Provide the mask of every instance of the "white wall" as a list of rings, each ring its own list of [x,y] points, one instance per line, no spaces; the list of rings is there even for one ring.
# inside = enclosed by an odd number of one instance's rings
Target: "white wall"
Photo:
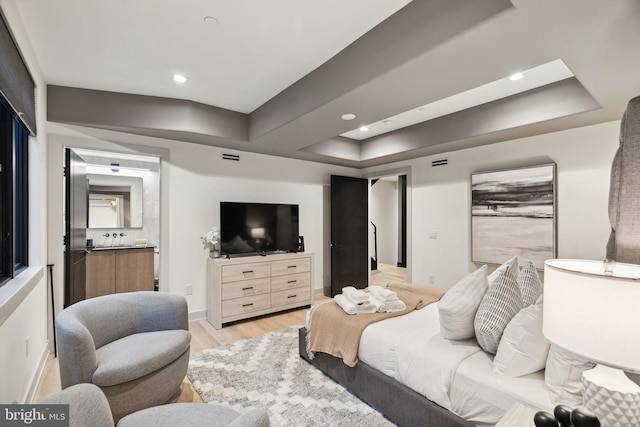
[[[412,209],[411,213],[413,236],[410,255],[413,267],[412,282],[417,283],[428,283],[429,275],[434,275],[436,285],[447,289],[477,267],[471,262],[470,211],[470,174],[474,172],[501,169],[553,162],[557,163],[557,239],[558,257],[567,258],[603,259],[610,229],[607,214],[610,166],[619,142],[619,121],[500,143],[366,169],[367,174],[395,167],[412,166]],[[448,166],[431,167],[431,160],[449,158]],[[430,229],[438,232],[437,240],[427,239]]]
[[[322,173],[310,182],[303,178],[297,180],[292,175],[289,181],[283,181],[272,175],[274,171],[281,168],[298,170],[302,174],[307,174],[309,169],[326,169],[321,165],[243,153],[240,162],[229,165],[223,165],[219,150],[203,146],[184,144],[177,150],[171,152],[171,236],[172,248],[180,249],[172,252],[172,267],[169,279],[171,292],[185,295],[186,284],[193,284],[193,296],[189,298],[191,312],[204,310],[206,271],[205,267],[208,254],[200,242],[200,237],[213,227],[220,225],[219,201],[299,204],[299,234],[305,237],[305,251],[315,253],[315,275],[314,280],[316,289],[323,289],[323,248],[326,244],[323,227],[323,183],[329,179],[329,173]],[[234,168],[234,176],[224,176],[221,166]],[[265,175],[265,179],[259,179],[260,175]]]
[[[50,318],[46,267],[47,261],[47,194],[46,190],[47,160],[46,87],[32,49],[29,44],[17,10],[12,3],[0,0],[0,5],[20,46],[21,52],[36,84],[36,94],[37,138],[29,138],[29,268],[0,288],[0,403],[24,403],[30,401],[35,391],[36,384],[49,351],[47,336],[48,319]]]
[[[399,216],[398,183],[397,179],[394,181],[380,179],[375,184],[371,186],[370,194],[369,213],[370,219],[377,227],[377,234],[378,262],[384,264],[397,265],[398,259],[398,228]],[[373,241],[370,241],[370,252],[373,256]],[[373,239],[373,233],[369,232],[370,239]]]

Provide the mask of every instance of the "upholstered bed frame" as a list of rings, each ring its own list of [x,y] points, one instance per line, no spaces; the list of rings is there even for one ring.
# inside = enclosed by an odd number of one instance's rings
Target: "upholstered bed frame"
[[[431,401],[390,377],[385,375],[361,361],[353,368],[349,367],[340,359],[324,353],[316,353],[314,359],[310,360],[306,351],[306,328],[302,327],[299,331],[299,353],[301,357],[343,386],[350,392],[380,412],[388,419],[399,426],[415,427],[470,427],[474,425]]]

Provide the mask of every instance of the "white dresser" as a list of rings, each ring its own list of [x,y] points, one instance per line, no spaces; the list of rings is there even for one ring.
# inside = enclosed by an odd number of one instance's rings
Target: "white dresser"
[[[313,282],[313,253],[291,253],[289,254],[275,254],[263,256],[237,257],[229,259],[208,259],[207,280],[207,320],[218,330],[225,323],[312,304],[314,295]]]

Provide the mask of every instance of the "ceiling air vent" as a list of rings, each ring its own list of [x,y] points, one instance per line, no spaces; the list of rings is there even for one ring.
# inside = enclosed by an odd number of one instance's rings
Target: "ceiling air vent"
[[[239,161],[240,160],[240,156],[236,154],[234,154],[222,153],[222,159],[225,160]]]
[[[448,163],[448,159],[441,159],[439,160],[435,160],[431,162],[432,167],[439,166],[447,165]]]

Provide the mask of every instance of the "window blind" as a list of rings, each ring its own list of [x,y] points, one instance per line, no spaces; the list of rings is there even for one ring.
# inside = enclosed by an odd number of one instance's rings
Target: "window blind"
[[[5,97],[18,114],[20,118],[32,134],[36,135],[35,92],[35,84],[6,23],[4,16],[0,13],[0,90]]]

